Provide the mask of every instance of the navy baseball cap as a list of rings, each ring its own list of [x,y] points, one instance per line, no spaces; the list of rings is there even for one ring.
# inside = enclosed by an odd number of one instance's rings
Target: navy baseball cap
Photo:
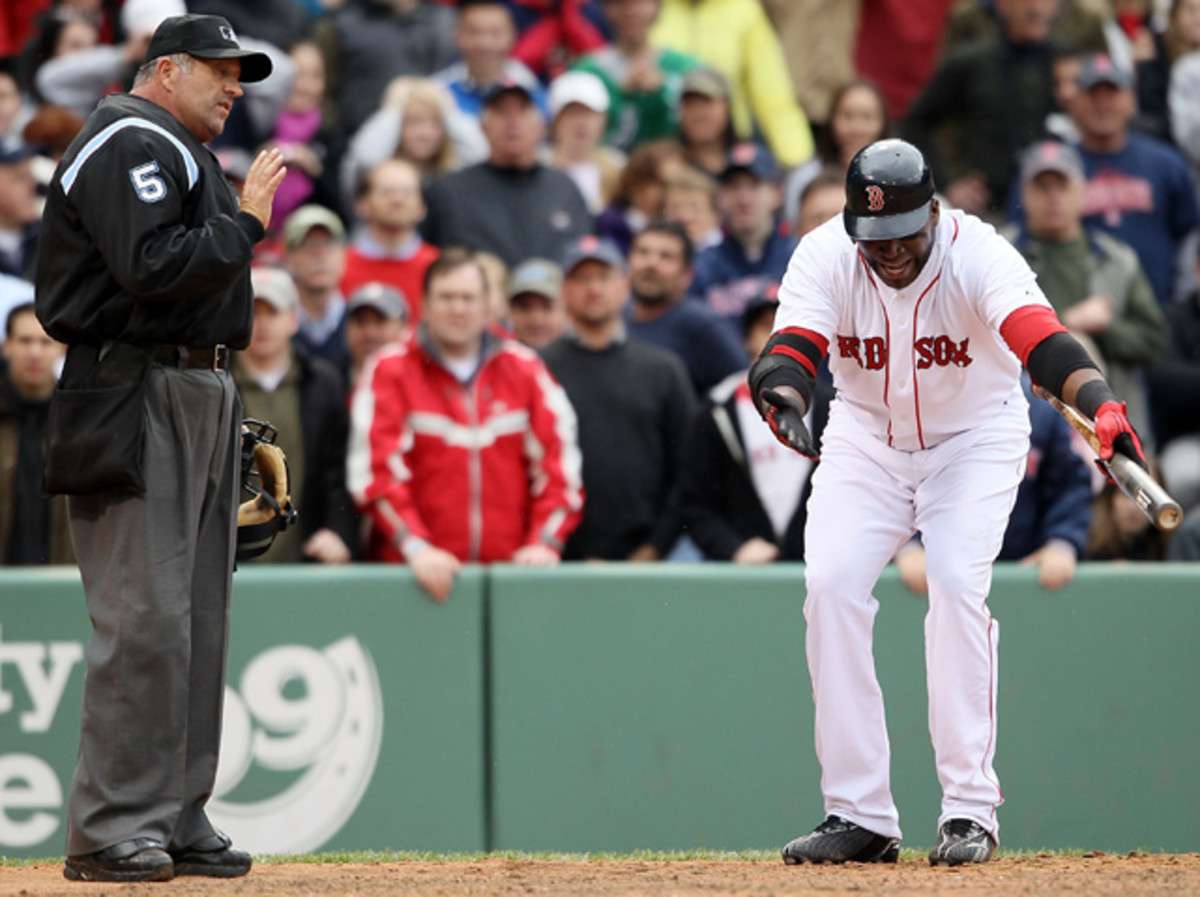
[[[528,103],[534,103],[535,99],[532,89],[527,85],[511,78],[505,78],[490,87],[484,94],[482,100],[483,105],[487,106],[506,94],[512,93],[522,96]]]
[[[741,321],[743,335],[747,334],[758,319],[762,315],[769,309],[774,313],[779,307],[779,283],[772,282],[761,292],[748,301],[742,312]]]
[[[776,182],[779,176],[778,168],[772,155],[765,147],[754,142],[745,141],[734,144],[729,153],[725,165],[719,177],[721,182],[735,173],[746,172],[763,181]]]
[[[591,235],[587,235],[570,244],[563,256],[562,270],[567,276],[582,262],[592,260],[601,262],[620,271],[625,271],[626,261],[624,256],[615,244],[608,240]]]
[[[273,66],[269,56],[264,53],[242,49],[238,43],[236,34],[227,19],[212,15],[187,14],[165,18],[152,36],[144,61],[148,62],[163,56],[182,53],[201,59],[239,59],[241,63],[240,81],[250,83],[264,80],[272,73]]]
[[[1119,66],[1108,56],[1104,54],[1095,54],[1085,58],[1076,80],[1077,87],[1085,91],[1103,83],[1123,89],[1132,89],[1134,85],[1134,77],[1133,73]]]
[[[27,144],[23,144],[10,148],[6,149],[0,143],[0,165],[14,165],[37,154],[34,147]]]

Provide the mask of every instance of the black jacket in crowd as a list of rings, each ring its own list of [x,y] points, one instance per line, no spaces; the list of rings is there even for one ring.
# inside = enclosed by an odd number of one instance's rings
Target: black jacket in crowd
[[[358,516],[346,486],[346,453],[349,436],[349,419],[344,386],[340,373],[328,362],[313,356],[302,347],[293,344],[295,356],[301,370],[300,409],[305,467],[305,481],[298,497],[300,513],[298,521],[305,540],[321,527],[328,527],[340,536],[354,557],[358,557]]]
[[[1150,405],[1154,435],[1160,449],[1176,437],[1200,432],[1200,299],[1200,293],[1194,293],[1184,302],[1175,303],[1165,309],[1170,337],[1167,348],[1159,364],[1146,373],[1151,399]]]
[[[683,363],[665,350],[622,337],[602,350],[589,349],[572,336],[564,336],[541,350],[548,368],[563,387],[577,417],[585,500],[582,522],[565,545],[564,558],[622,560],[644,544],[650,544],[664,557],[671,549],[680,535],[677,488],[679,472],[686,446],[682,439],[697,404]]]
[[[426,197],[428,213],[420,228],[424,239],[436,246],[462,245],[478,251],[487,250],[497,255],[511,268],[530,258],[560,259],[571,242],[592,232],[593,218],[582,195],[569,176],[558,170],[541,164],[528,168],[506,167],[484,162],[445,175],[430,185]]]
[[[681,503],[685,529],[699,548],[712,560],[729,560],[743,543],[755,536],[780,547],[780,560],[803,561],[807,501],[811,486],[811,475],[805,485],[796,510],[782,539],[776,537],[772,523],[757,493],[747,461],[744,438],[739,428],[735,394],[731,391],[727,398],[709,404],[694,417],[686,443],[688,448],[681,472]],[[819,379],[814,390],[813,435],[818,447],[828,415],[833,387]]]

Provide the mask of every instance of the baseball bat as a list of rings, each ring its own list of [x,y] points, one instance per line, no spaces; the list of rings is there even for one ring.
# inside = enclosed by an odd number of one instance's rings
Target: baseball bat
[[[1097,457],[1097,461],[1114,482],[1137,506],[1156,527],[1165,532],[1173,532],[1184,519],[1181,507],[1152,476],[1148,471],[1123,454],[1115,453],[1108,462]],[[1048,401],[1088,443],[1099,457],[1100,443],[1092,424],[1086,417],[1074,408],[1065,404],[1052,395],[1045,394]]]

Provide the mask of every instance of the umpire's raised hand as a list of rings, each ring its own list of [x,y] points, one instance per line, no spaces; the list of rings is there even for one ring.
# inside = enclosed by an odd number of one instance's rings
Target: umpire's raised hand
[[[266,229],[270,220],[274,195],[287,172],[282,152],[277,148],[263,150],[257,155],[249,169],[244,181],[239,203],[239,210],[254,215]]]
[[[818,453],[813,439],[804,422],[805,409],[802,401],[794,389],[786,387],[764,389],[761,394],[765,419],[773,433],[780,442],[804,456],[818,461]]]

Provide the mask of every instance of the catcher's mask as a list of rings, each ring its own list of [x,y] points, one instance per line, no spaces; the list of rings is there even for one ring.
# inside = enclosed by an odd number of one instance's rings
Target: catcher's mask
[[[295,522],[297,513],[290,496],[290,473],[285,455],[275,443],[277,432],[270,423],[254,419],[244,419],[241,446],[241,480],[243,491],[251,496],[239,504],[237,519],[237,560],[247,560],[263,554],[272,544],[276,535]]]

